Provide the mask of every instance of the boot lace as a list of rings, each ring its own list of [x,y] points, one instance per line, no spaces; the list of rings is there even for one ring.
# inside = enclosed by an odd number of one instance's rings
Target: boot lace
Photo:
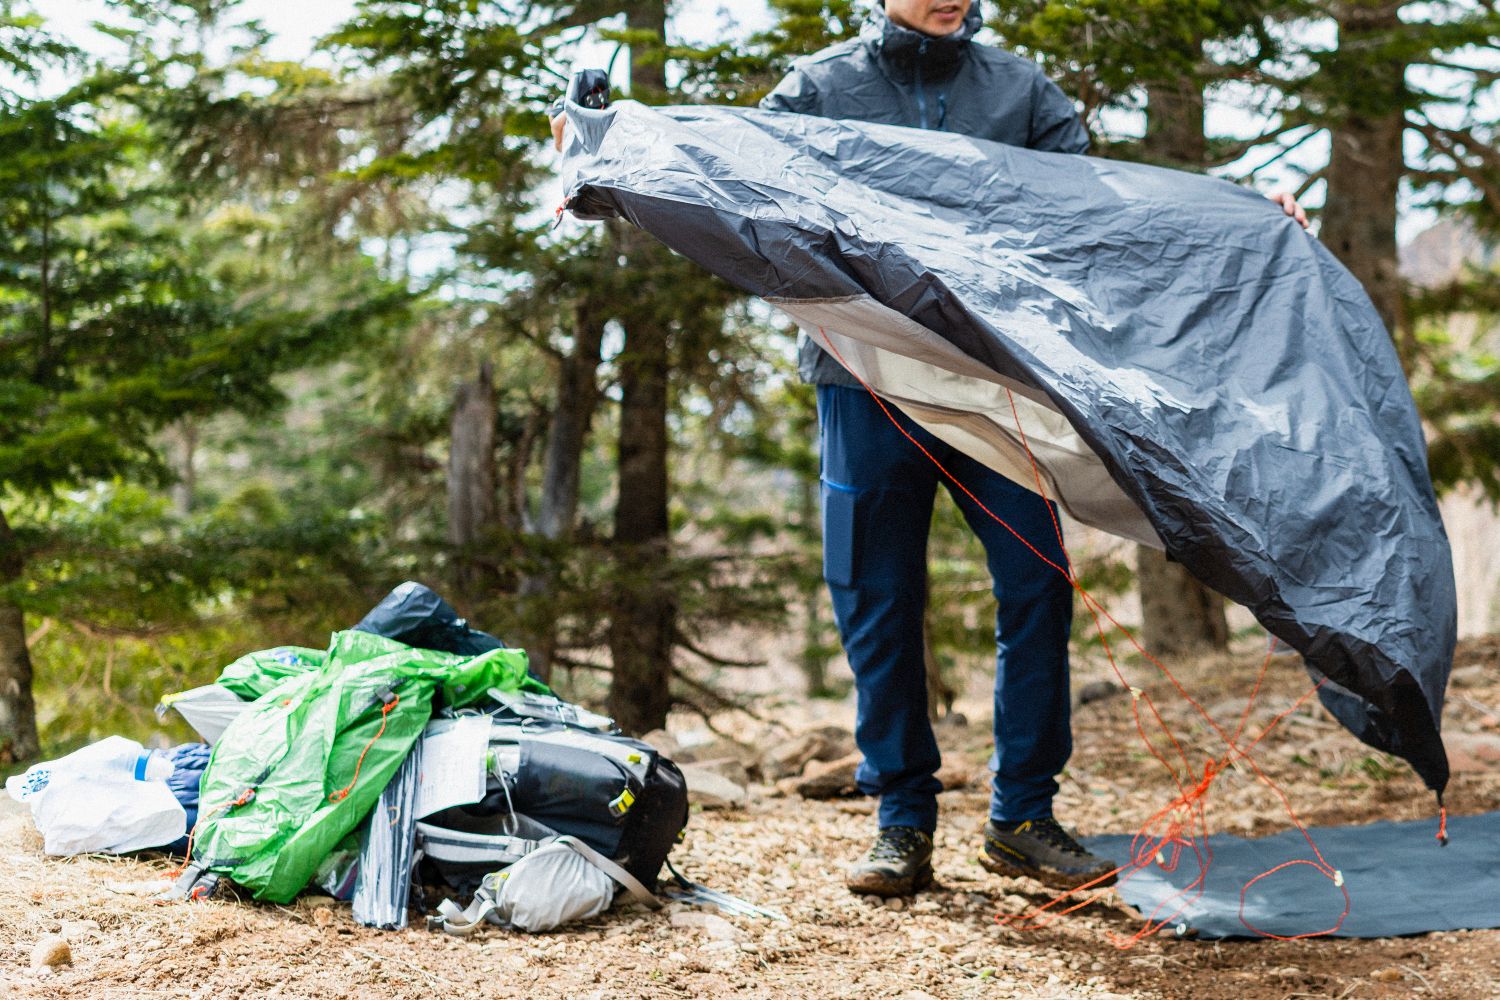
[[[892,861],[901,862],[921,851],[925,847],[926,835],[916,828],[904,827],[887,827],[880,830],[876,841],[868,855],[869,861]]]

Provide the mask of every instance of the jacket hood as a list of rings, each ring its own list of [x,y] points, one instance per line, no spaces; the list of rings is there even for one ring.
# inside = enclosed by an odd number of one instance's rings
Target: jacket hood
[[[894,76],[905,82],[912,78],[919,66],[925,79],[939,80],[953,76],[967,56],[971,40],[983,24],[979,0],[973,0],[961,26],[950,35],[932,36],[896,24],[886,14],[882,0],[877,0],[861,27],[860,38],[872,55]]]

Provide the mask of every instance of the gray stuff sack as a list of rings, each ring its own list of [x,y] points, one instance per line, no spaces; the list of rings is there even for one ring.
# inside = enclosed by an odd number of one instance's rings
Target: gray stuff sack
[[[461,909],[449,899],[439,904],[437,915],[429,919],[429,927],[460,936],[470,935],[482,922],[530,933],[547,931],[563,925],[593,917],[607,911],[614,899],[617,881],[636,900],[656,909],[662,905],[633,876],[573,837],[561,837],[542,845],[502,871],[486,876],[468,907]]]

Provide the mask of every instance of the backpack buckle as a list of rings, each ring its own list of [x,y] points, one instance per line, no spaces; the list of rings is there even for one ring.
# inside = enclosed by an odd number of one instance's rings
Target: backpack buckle
[[[620,795],[610,802],[608,806],[610,813],[617,818],[624,816],[634,804],[636,796],[627,786]]]

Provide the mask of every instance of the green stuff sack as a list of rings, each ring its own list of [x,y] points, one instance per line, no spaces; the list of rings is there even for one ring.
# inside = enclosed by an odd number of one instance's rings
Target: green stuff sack
[[[263,900],[287,903],[302,889],[329,851],[363,819],[428,722],[437,691],[448,705],[458,707],[482,698],[488,690],[548,692],[547,687],[529,675],[523,650],[497,649],[474,658],[417,648],[361,631],[335,632],[320,667],[293,675],[265,693],[222,734],[204,775],[193,857],[205,870],[225,874]]]
[[[295,646],[283,646],[246,654],[224,668],[214,683],[247,700],[253,701],[290,678],[303,675],[322,666],[326,655],[325,651]]]

